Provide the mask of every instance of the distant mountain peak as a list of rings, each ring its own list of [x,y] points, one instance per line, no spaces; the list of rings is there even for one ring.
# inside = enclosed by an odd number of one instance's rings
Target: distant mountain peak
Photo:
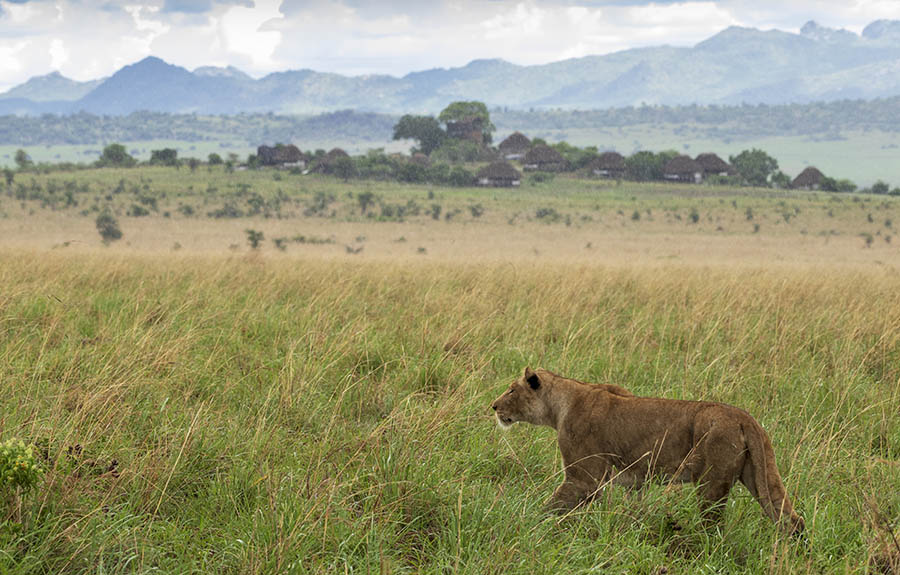
[[[896,20],[889,20],[883,19],[872,22],[863,30],[862,35],[865,39],[876,40],[889,39],[900,40],[900,21]]]
[[[233,66],[220,67],[212,66],[204,66],[193,69],[193,73],[198,76],[220,78],[228,78],[244,80],[251,80],[252,78],[244,72]]]
[[[22,98],[37,102],[48,101],[71,101],[78,100],[103,81],[102,79],[85,82],[79,82],[65,77],[57,69],[47,74],[33,77],[24,83],[15,87],[0,95],[1,99]]]
[[[836,29],[823,26],[813,20],[809,20],[800,30],[800,35],[813,40],[829,42],[856,41],[860,38],[854,33],[844,29]]]

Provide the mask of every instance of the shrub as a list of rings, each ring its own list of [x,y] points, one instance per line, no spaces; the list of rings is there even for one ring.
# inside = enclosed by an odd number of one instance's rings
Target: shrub
[[[33,445],[27,445],[21,440],[12,438],[0,444],[0,484],[6,490],[15,490],[28,491],[35,487],[40,478],[43,471],[36,459]]]
[[[264,236],[263,232],[257,230],[251,229],[246,229],[245,231],[247,238],[248,243],[253,250],[258,249],[264,240]]]
[[[107,210],[102,213],[96,218],[95,223],[97,229],[104,243],[108,244],[113,241],[121,239],[122,235],[122,232],[118,225],[118,222],[111,212]]]
[[[376,197],[374,193],[370,191],[365,191],[357,194],[357,201],[360,207],[361,214],[365,215],[369,207],[373,205],[376,201]]]
[[[554,223],[563,218],[555,208],[547,208],[543,207],[537,209],[535,215],[536,218],[546,223]]]
[[[555,174],[546,172],[535,172],[529,176],[528,180],[529,184],[534,185],[550,182],[555,178]]]
[[[460,166],[454,166],[450,172],[448,178],[447,183],[452,186],[457,187],[467,187],[472,185],[474,181],[474,177],[472,173]]]
[[[141,217],[149,215],[150,211],[140,205],[136,204],[132,204],[128,210],[126,215],[133,217]]]

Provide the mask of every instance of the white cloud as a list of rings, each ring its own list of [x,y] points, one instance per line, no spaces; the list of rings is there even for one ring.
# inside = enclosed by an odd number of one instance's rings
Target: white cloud
[[[50,64],[52,68],[58,70],[68,61],[69,56],[62,39],[58,38],[54,38],[50,43],[49,51],[50,59]]]
[[[282,0],[256,0],[254,7],[235,6],[228,9],[222,16],[220,25],[223,35],[226,49],[237,54],[248,57],[256,66],[270,66],[274,65],[273,56],[276,48],[281,40],[281,32],[271,28],[273,21],[280,20],[281,16],[279,9]]]

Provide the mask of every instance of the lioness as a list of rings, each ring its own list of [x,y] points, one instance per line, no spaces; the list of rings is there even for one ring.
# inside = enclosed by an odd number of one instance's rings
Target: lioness
[[[526,367],[523,376],[491,404],[500,425],[505,428],[519,421],[553,427],[556,431],[565,469],[565,481],[557,488],[548,504],[551,510],[564,513],[590,500],[602,485],[608,482],[639,488],[651,475],[660,474],[677,480],[697,482],[708,513],[716,514],[736,480],[740,479],[773,521],[780,521],[791,532],[803,531],[803,519],[794,512],[780,477],[769,438],[757,421],[744,410],[721,403],[638,397],[623,388],[613,385],[589,384],[559,376],[543,369],[534,371]]]

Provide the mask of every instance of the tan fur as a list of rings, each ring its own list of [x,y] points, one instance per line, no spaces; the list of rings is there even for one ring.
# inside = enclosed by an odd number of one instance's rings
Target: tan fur
[[[716,514],[734,483],[739,479],[760,503],[766,515],[792,532],[803,530],[803,520],[793,510],[775,463],[774,453],[768,436],[756,420],[744,410],[720,403],[639,397],[616,385],[589,384],[562,377],[545,370],[526,368],[522,377],[492,404],[499,422],[505,427],[520,421],[555,428],[565,468],[565,480],[556,490],[548,504],[553,511],[566,512],[590,500],[599,488],[608,482],[638,488],[651,476],[660,475],[681,481],[698,483],[707,508]]]

